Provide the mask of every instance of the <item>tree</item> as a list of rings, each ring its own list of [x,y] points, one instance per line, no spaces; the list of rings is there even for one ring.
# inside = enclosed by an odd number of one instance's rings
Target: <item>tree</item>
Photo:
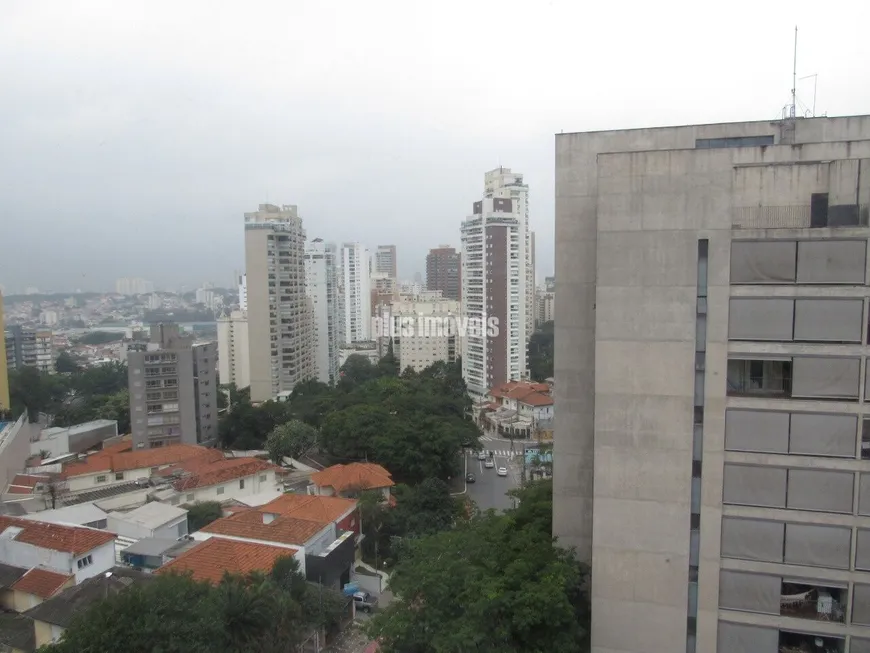
[[[554,321],[542,323],[529,339],[529,370],[531,378],[538,382],[542,382],[554,375]]]
[[[367,357],[359,354],[352,354],[347,359],[344,364],[340,369],[341,378],[339,384],[340,385],[347,388],[364,383],[377,377],[378,375],[378,370]]]
[[[281,463],[285,457],[298,458],[315,445],[317,441],[317,431],[312,427],[299,420],[292,420],[274,428],[267,438],[265,446],[271,460],[277,464]]]
[[[223,516],[223,510],[220,503],[216,501],[206,501],[204,502],[198,502],[188,506],[188,531],[192,533],[199,530],[205,526]]]
[[[81,344],[92,345],[99,345],[124,340],[124,332],[98,331],[89,332],[81,336],[78,340]],[[110,317],[107,322],[113,322]]]
[[[535,484],[519,492],[524,513],[512,510],[501,516],[490,511],[467,522],[459,521],[455,529],[408,541],[391,577],[390,588],[403,600],[394,602],[369,623],[369,634],[380,639],[385,653],[452,653],[465,650],[502,651],[506,653],[585,653],[589,651],[587,569],[573,558],[572,554],[554,545],[544,515],[552,511],[551,484]]]
[[[59,374],[75,373],[80,371],[81,367],[68,351],[61,351],[55,362],[55,369]]]
[[[130,417],[129,394],[127,388],[120,391],[105,397],[95,411],[96,416],[100,419],[114,420],[118,422],[118,433],[130,433]]]

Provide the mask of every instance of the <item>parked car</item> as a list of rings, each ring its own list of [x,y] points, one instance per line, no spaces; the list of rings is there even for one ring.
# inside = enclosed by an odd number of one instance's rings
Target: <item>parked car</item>
[[[377,599],[367,592],[362,591],[354,593],[353,598],[354,604],[356,610],[370,613],[376,607]]]
[[[475,483],[476,481],[474,474],[470,473],[469,472],[466,476],[466,482],[469,483]]]
[[[486,459],[484,463],[484,467],[487,468],[494,468],[495,464],[493,460],[491,459]]]
[[[478,461],[483,461],[487,459],[486,453],[482,450],[478,452],[477,457]]]
[[[499,467],[497,471],[498,476],[507,476],[507,469],[504,467]]]

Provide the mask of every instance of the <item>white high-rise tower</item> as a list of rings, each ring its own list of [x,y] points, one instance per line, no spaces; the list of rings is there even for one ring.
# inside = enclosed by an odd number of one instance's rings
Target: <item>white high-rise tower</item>
[[[364,245],[357,243],[344,243],[341,249],[341,267],[343,279],[344,333],[344,338],[347,343],[367,341],[371,340],[371,300],[370,255],[368,250]]]
[[[336,246],[317,238],[307,244],[305,254],[306,292],[313,311],[314,332],[316,342],[314,355],[317,378],[322,382],[332,384],[338,380],[339,364],[338,350],[342,343],[339,305],[340,301]]]

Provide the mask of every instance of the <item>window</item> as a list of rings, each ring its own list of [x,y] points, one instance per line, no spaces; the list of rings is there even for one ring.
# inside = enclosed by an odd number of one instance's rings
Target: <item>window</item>
[[[98,475],[95,479],[96,484],[97,483],[103,483],[107,482],[107,476],[105,475]]]
[[[810,228],[818,228],[828,226],[828,219],[829,197],[829,193],[813,193],[811,196],[811,219]]]
[[[724,137],[718,138],[696,139],[695,146],[696,149],[714,149],[725,148],[748,147],[761,147],[774,145],[774,135],[761,135],[758,136]]]
[[[737,240],[732,242],[731,253],[730,271],[732,284],[773,284],[794,283],[796,276],[797,243],[793,241],[743,241]]]
[[[244,479],[240,479],[239,482],[239,489],[244,489],[245,487],[245,481]]]
[[[119,473],[115,473],[115,480],[123,480],[124,478],[124,473],[122,472],[117,472]]]
[[[189,502],[194,500],[194,494],[192,493],[188,493],[186,496],[186,501],[188,501]]]
[[[864,285],[866,272],[866,240],[815,240],[800,242],[798,246],[797,282],[808,284],[851,284]]]
[[[778,360],[758,359],[754,360],[732,359],[728,361],[727,374],[727,395],[732,396],[751,396],[790,397],[792,390],[792,360]]]
[[[793,365],[791,389],[791,396],[796,397],[839,399],[857,399],[859,392],[859,382],[861,362],[859,358],[820,357],[801,357],[793,358]]]
[[[781,522],[742,518],[722,517],[721,552],[721,557],[768,562],[782,562],[784,541],[785,524]]]
[[[732,298],[730,302],[728,335],[730,340],[791,341],[793,336],[794,308],[794,300],[790,299],[758,298]]]
[[[723,488],[723,504],[775,507],[785,507],[786,503],[787,470],[783,468],[743,465],[726,463],[724,467]]]
[[[219,495],[223,495],[225,491],[225,487],[221,486],[216,489],[216,494]]]
[[[782,577],[723,570],[720,571],[719,604],[721,608],[777,615],[780,615],[781,591]]]
[[[784,557],[784,562],[794,564],[817,567],[826,567],[838,569],[848,569],[850,565],[851,541],[851,528],[846,527],[791,523],[786,525]]]
[[[855,473],[813,469],[790,469],[788,473],[787,508],[851,514],[853,510],[854,478]]]
[[[775,453],[787,453],[789,440],[789,413],[785,412],[741,410],[729,409],[726,413],[725,436],[725,450],[736,451],[764,452]]]
[[[90,554],[82,558],[77,561],[77,565],[78,569],[82,569],[92,564],[93,562],[92,557]]]
[[[862,339],[863,309],[863,300],[857,299],[797,299],[795,303],[794,328],[794,337],[795,341],[816,342],[849,342],[860,343]]]
[[[262,482],[266,482],[267,478],[267,474],[263,474],[259,476],[259,481]]]

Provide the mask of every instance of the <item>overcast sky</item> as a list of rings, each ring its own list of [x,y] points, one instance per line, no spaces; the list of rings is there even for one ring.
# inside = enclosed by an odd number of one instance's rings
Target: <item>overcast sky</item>
[[[838,115],[870,112],[870,3],[865,2],[596,3],[573,0],[367,0],[199,1],[191,0],[1,0],[0,17],[0,282],[9,294],[30,285],[45,289],[110,289],[118,276],[147,277],[163,288],[210,281],[229,286],[233,269],[244,267],[242,214],[263,202],[298,204],[309,238],[397,245],[400,277],[424,271],[425,252],[443,242],[459,247],[459,224],[482,193],[483,172],[501,164],[523,173],[530,186],[531,227],[537,232],[538,276],[553,274],[553,133],[568,131],[775,118],[789,99],[794,25],[799,25],[798,76],[818,73],[817,112]],[[811,108],[813,80],[799,82],[799,97]]]

